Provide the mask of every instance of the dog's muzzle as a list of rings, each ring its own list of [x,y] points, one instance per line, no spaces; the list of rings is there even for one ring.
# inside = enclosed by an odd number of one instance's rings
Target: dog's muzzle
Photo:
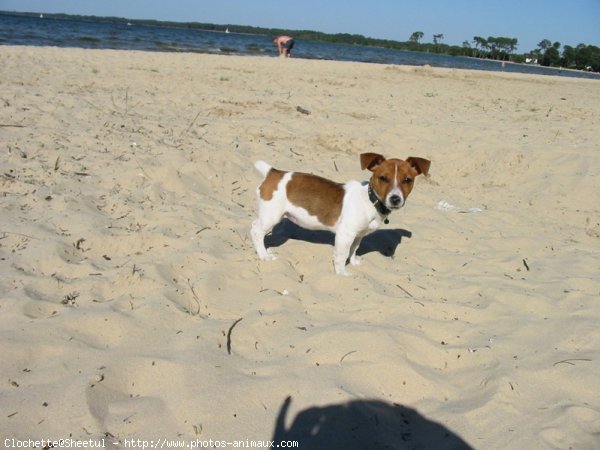
[[[389,207],[393,209],[397,209],[402,207],[404,202],[402,196],[396,194],[392,194],[389,198],[388,197]]]

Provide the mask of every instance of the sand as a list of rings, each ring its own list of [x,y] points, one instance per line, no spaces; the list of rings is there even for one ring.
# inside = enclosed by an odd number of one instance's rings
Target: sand
[[[10,446],[18,440],[71,439],[75,442],[102,440],[106,448],[126,448],[178,438],[189,446],[233,447],[238,441],[297,440],[301,449],[357,448],[593,449],[600,445],[600,153],[600,83],[591,80],[444,69],[274,58],[0,46],[0,297],[0,445]],[[430,178],[419,177],[405,208],[390,217],[390,223],[363,241],[363,265],[351,268],[351,278],[333,273],[331,235],[280,227],[268,239],[279,259],[265,263],[257,260],[249,235],[259,177],[252,162],[261,158],[280,168],[311,172],[340,181],[369,179],[358,163],[360,152],[377,152],[389,157],[421,156],[432,160]]]

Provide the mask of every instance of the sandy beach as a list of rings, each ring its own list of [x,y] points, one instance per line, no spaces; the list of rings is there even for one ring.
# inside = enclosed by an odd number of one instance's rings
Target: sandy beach
[[[279,58],[0,46],[0,361],[0,446],[10,447],[20,440],[62,439],[102,441],[106,448],[134,448],[134,444],[180,440],[188,446],[232,448],[237,441],[297,441],[299,449],[598,449],[600,439],[600,83],[591,80],[457,70]],[[419,177],[406,206],[361,245],[363,265],[350,268],[352,277],[335,276],[332,264],[332,237],[326,233],[304,233],[287,223],[268,237],[278,260],[259,262],[249,236],[260,176],[252,164],[259,158],[279,168],[310,172],[339,181],[369,179],[358,163],[361,152],[377,152],[389,157],[419,156],[432,160],[429,178]]]

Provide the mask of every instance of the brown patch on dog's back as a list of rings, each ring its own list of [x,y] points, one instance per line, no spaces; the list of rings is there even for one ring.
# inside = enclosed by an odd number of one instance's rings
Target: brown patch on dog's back
[[[312,215],[316,216],[320,222],[327,226],[334,226],[340,217],[343,203],[343,199],[345,191],[343,185],[324,178],[313,175],[302,173],[294,173],[291,180],[287,185],[287,195],[290,202],[305,209]]]
[[[271,168],[267,175],[263,181],[259,188],[260,198],[267,201],[272,199],[274,193],[277,189],[279,183],[285,174],[286,172],[277,169]]]

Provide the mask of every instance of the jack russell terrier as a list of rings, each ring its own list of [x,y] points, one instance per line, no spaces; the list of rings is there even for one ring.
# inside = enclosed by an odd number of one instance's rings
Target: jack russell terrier
[[[303,228],[314,230],[328,230],[335,233],[334,255],[333,257],[335,273],[347,276],[346,263],[348,259],[353,266],[361,263],[356,253],[363,237],[379,228],[383,222],[388,223],[387,217],[392,211],[403,207],[414,184],[414,178],[420,174],[428,175],[430,160],[411,156],[404,161],[400,159],[387,159],[382,155],[374,153],[364,153],[360,155],[361,168],[370,170],[373,174],[368,182],[349,181],[343,185],[321,177],[305,173],[280,171],[263,161],[257,161],[254,166],[265,177],[257,189],[258,205],[258,218],[252,223],[251,236],[258,255],[261,260],[272,260],[276,257],[265,247],[264,237],[284,216]]]

